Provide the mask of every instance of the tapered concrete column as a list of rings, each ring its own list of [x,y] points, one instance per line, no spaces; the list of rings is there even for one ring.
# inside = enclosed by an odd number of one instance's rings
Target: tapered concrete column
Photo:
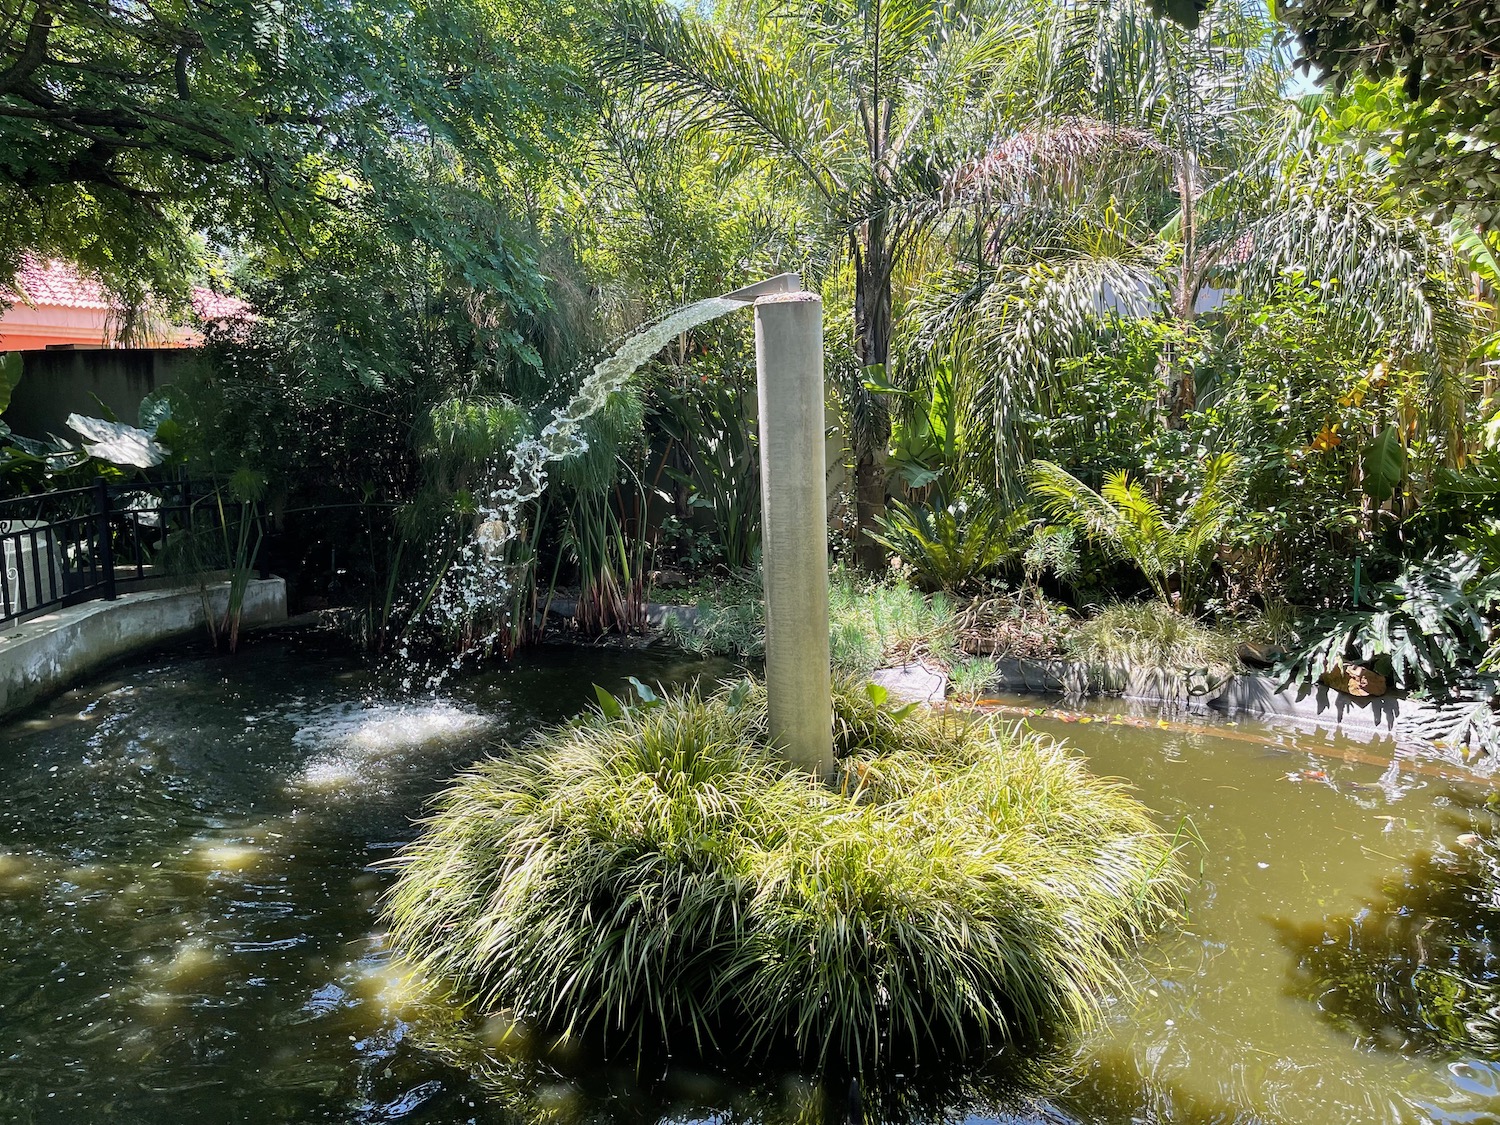
[[[793,763],[824,777],[833,771],[826,509],[822,305],[817,294],[796,292],[761,297],[755,304],[763,526],[762,547],[767,624],[766,671],[771,736]]]

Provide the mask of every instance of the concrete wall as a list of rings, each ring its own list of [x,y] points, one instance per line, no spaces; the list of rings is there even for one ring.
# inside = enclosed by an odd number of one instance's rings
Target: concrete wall
[[[1321,684],[1280,687],[1276,678],[1245,672],[1216,685],[1206,682],[1200,674],[1174,675],[1170,673],[1104,668],[1060,660],[1015,659],[996,658],[997,674],[989,689],[1009,693],[1056,694],[1076,698],[1091,695],[1116,695],[1132,701],[1173,706],[1207,707],[1230,715],[1248,715],[1259,718],[1286,719],[1356,735],[1393,734],[1402,711],[1402,695],[1396,692],[1380,698],[1356,698],[1338,693]]]
[[[131,652],[195,633],[206,634],[205,591],[182,588],[127,594],[112,602],[96,601],[51,612],[0,633],[0,715],[11,713],[57,692],[104,665]],[[286,591],[283,579],[250,580],[243,601],[242,628],[286,620]],[[228,602],[229,583],[219,581],[206,587],[207,602],[214,615],[222,615]]]
[[[68,414],[75,412],[88,416],[102,415],[95,395],[124,423],[135,425],[141,399],[173,382],[200,354],[194,349],[172,348],[146,349],[97,348],[24,352],[23,374],[2,417],[15,434],[40,439],[52,434],[76,438],[65,425]]]

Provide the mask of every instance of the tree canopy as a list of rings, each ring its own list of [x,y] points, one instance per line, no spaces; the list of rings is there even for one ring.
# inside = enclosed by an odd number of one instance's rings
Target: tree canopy
[[[290,0],[284,3],[188,0],[102,5],[86,0],[7,0],[0,28],[0,284],[11,278],[21,253],[29,251],[77,260],[128,301],[150,287],[160,293],[178,287],[201,239],[230,248],[248,238],[293,249],[316,214],[339,205],[352,186],[375,185],[378,193],[409,178],[410,149],[447,143],[460,152],[467,176],[492,177],[536,157],[568,122],[575,83],[566,57],[553,49],[560,15],[549,5],[507,5],[486,0],[376,0],[351,6],[331,0]]]
[[[1342,92],[1350,88],[1355,102],[1352,122],[1385,141],[1404,185],[1440,209],[1461,208],[1476,222],[1491,224],[1500,216],[1500,22],[1500,5],[1493,0],[1460,0],[1435,4],[1412,0],[1390,0],[1377,4],[1351,5],[1339,0],[1283,0],[1274,11],[1298,33],[1304,57]]]

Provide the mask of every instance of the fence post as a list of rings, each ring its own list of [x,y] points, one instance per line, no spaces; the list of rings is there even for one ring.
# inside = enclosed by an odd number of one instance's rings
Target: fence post
[[[115,573],[110,518],[110,504],[107,482],[103,477],[97,477],[95,486],[97,529],[99,544],[99,566],[103,580],[104,600],[112,601],[116,599]]]

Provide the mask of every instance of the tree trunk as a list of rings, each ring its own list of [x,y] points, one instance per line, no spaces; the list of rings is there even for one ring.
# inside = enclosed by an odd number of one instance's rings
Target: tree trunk
[[[1183,247],[1174,310],[1177,319],[1185,326],[1192,325],[1198,292],[1194,160],[1191,151],[1184,151],[1178,158],[1178,189]],[[1169,348],[1163,354],[1160,365],[1160,373],[1163,379],[1163,410],[1167,427],[1174,429],[1183,429],[1187,415],[1196,405],[1195,375],[1191,367]]]
[[[884,514],[886,497],[885,457],[891,434],[890,416],[885,402],[871,393],[853,398],[851,408],[863,416],[850,419],[855,459],[855,561],[858,568],[870,574],[883,571],[886,560],[884,548],[865,534],[877,529],[876,517]],[[854,299],[855,358],[861,369],[887,365],[891,332],[891,259],[883,218],[877,216],[867,221],[856,237],[853,249],[856,285]]]

